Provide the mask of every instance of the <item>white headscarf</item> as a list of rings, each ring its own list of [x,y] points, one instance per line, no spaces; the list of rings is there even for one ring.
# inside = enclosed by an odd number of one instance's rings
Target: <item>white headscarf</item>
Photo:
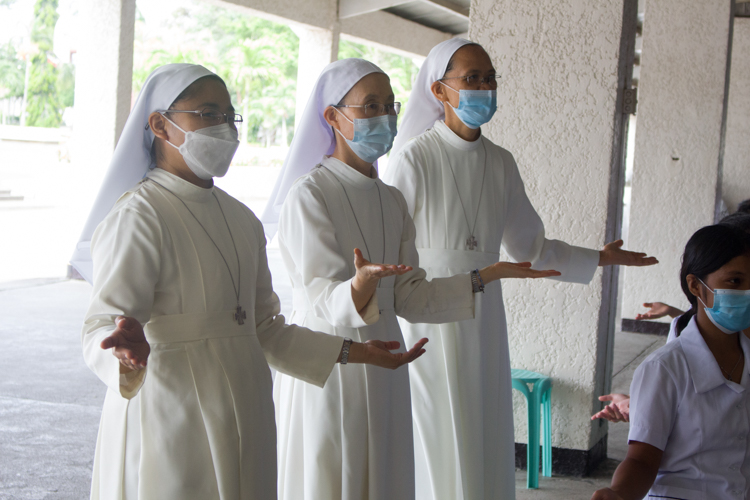
[[[120,196],[137,184],[152,167],[151,148],[154,138],[153,132],[147,127],[149,115],[155,111],[169,108],[179,94],[199,78],[215,74],[200,65],[186,64],[168,64],[158,68],[149,75],[132,109],[116,147],[108,170],[70,261],[71,265],[90,283],[93,278],[93,265],[90,252],[91,239],[96,228],[109,212]]]
[[[431,90],[431,85],[444,76],[450,59],[457,50],[465,45],[475,43],[462,38],[452,38],[433,47],[425,60],[418,73],[401,123],[391,153],[391,158],[396,153],[411,139],[421,134],[430,128],[438,120],[445,118],[444,105],[434,95]]]
[[[364,77],[372,73],[384,73],[379,67],[368,61],[356,58],[348,58],[331,63],[324,69],[316,82],[301,118],[297,123],[293,141],[267,205],[261,218],[267,236],[270,240],[277,231],[280,211],[286,197],[294,182],[301,176],[311,171],[325,156],[333,153],[336,143],[335,137],[331,127],[324,118],[324,111],[328,106],[338,104],[345,95]]]

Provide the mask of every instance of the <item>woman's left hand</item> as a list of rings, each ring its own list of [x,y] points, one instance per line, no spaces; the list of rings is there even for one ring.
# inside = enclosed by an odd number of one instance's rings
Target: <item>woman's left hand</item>
[[[622,249],[623,244],[623,240],[617,240],[604,246],[604,249],[599,252],[600,255],[599,266],[619,265],[628,266],[635,266],[640,267],[658,264],[658,260],[654,257],[648,257],[646,253],[633,252]]]

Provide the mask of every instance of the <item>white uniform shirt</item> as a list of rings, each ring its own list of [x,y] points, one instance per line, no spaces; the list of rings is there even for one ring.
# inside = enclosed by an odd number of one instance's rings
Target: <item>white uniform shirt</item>
[[[748,498],[750,463],[748,459],[748,446],[750,435],[750,400],[748,396],[750,363],[746,361],[740,385],[725,379],[718,364],[705,343],[693,317],[688,325],[677,338],[650,355],[636,370],[631,387],[631,417],[629,439],[650,444],[664,451],[657,476],[647,498],[673,498],[690,500]],[[743,334],[739,339],[746,359],[750,359],[750,340]]]

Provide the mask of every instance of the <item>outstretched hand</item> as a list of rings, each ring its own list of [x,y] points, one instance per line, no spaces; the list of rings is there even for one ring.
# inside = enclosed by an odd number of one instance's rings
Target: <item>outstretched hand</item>
[[[370,340],[363,343],[353,343],[350,348],[349,362],[354,363],[364,363],[390,369],[395,369],[412,362],[426,352],[423,347],[428,341],[427,337],[418,341],[409,351],[401,353],[393,353],[392,351],[400,348],[400,342],[396,341],[390,341]]]
[[[107,337],[101,342],[100,347],[105,350],[112,348],[113,355],[117,358],[123,366],[131,370],[138,370],[145,367],[150,353],[150,346],[147,341],[145,335],[142,325],[133,317],[118,316],[115,321],[116,328],[111,335]]]
[[[381,264],[373,263],[365,259],[360,249],[354,248],[354,262],[356,270],[356,275],[355,279],[359,279],[363,283],[376,282],[383,278],[396,275],[402,275],[412,270],[412,266],[399,265]]]
[[[604,488],[596,491],[591,498],[591,500],[624,500],[621,496],[614,491],[609,488]]]
[[[648,257],[646,253],[637,252],[633,252],[622,249],[623,244],[623,240],[618,240],[605,245],[603,250],[599,251],[600,255],[599,266],[619,265],[628,266],[635,266],[639,267],[655,265],[659,261],[654,257]]]
[[[607,395],[604,395],[597,398],[601,401],[611,401],[612,403],[606,406],[599,412],[595,414],[591,417],[591,420],[602,418],[614,423],[617,422],[629,422],[629,407],[630,397],[624,394],[615,393]]]
[[[529,262],[516,263],[508,262],[497,262],[480,270],[480,275],[485,284],[501,279],[518,278],[531,279],[552,277],[561,275],[560,272],[553,270],[535,270],[531,268],[532,264]]]
[[[378,264],[371,262],[364,258],[362,251],[355,247],[354,252],[354,261],[356,272],[351,284],[352,298],[357,311],[361,312],[368,303],[375,292],[379,280],[391,276],[395,276],[402,275],[413,270],[412,266],[400,265]]]
[[[685,312],[669,305],[661,302],[654,302],[650,303],[644,303],[643,306],[649,308],[649,311],[637,314],[635,320],[652,320],[664,317],[668,315],[673,318],[681,315]]]

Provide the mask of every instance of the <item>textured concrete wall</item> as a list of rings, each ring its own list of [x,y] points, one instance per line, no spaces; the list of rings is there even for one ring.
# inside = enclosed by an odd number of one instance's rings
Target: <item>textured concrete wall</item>
[[[76,116],[74,124],[76,141],[74,156],[77,165],[85,167],[92,166],[105,168],[127,119],[131,105],[132,73],[135,12],[135,0],[82,0],[78,6],[80,29],[76,67],[75,108]]]
[[[629,246],[649,252],[660,260],[660,264],[652,268],[629,268],[624,271],[624,287],[623,318],[634,318],[644,301],[662,301],[684,308],[688,304],[679,286],[679,268],[684,245],[695,230],[713,222],[717,182],[730,15],[730,2],[726,0],[648,0],[645,9],[635,152],[630,215]],[[747,52],[737,56],[747,58]]]
[[[587,247],[600,249],[605,239],[616,99],[623,6],[622,1],[574,0],[551,2],[540,0],[474,0],[471,11],[470,36],[487,49],[502,77],[498,92],[498,112],[484,133],[515,155],[530,198],[545,223],[548,237]],[[602,273],[600,269],[589,286],[543,281],[509,281],[503,284],[509,325],[512,366],[541,372],[553,376],[553,446],[587,451],[606,433],[606,427],[589,421],[606,369],[601,368],[602,347],[598,331],[603,292]],[[516,442],[526,442],[526,405],[517,393],[514,397]]]
[[[736,210],[737,204],[750,197],[750,41],[750,18],[735,18],[734,26],[730,83],[728,101],[726,137],[723,170],[722,195],[731,212]]]

